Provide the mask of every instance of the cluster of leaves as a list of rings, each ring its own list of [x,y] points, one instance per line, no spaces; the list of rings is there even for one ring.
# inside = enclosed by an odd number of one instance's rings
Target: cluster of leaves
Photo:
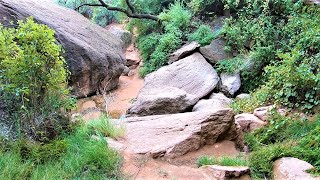
[[[320,167],[320,138],[319,134],[320,122],[320,116],[317,117],[317,120],[305,120],[297,118],[283,117],[274,111],[272,111],[270,115],[270,124],[268,127],[260,129],[250,134],[246,134],[245,139],[247,143],[252,151],[249,160],[250,167],[255,177],[262,178],[271,176],[273,162],[279,158],[284,157],[295,157],[307,161],[316,167],[312,172],[319,173]]]
[[[74,99],[69,96],[69,91],[67,87],[67,82],[68,72],[66,68],[64,59],[59,55],[62,51],[61,46],[56,44],[56,40],[54,37],[54,31],[44,25],[36,24],[31,17],[25,22],[19,20],[17,29],[0,26],[0,99],[6,106],[6,110],[11,116],[10,123],[15,122],[14,127],[19,127],[27,133],[31,133],[30,135],[39,140],[45,141],[48,136],[53,137],[59,133],[59,128],[63,129],[68,123],[65,113],[73,107]]]
[[[169,9],[162,12],[159,16],[163,23],[161,29],[163,29],[163,32],[156,32],[140,37],[138,44],[140,50],[142,54],[142,57],[144,61],[144,66],[145,67],[141,68],[140,75],[144,76],[158,69],[163,66],[167,63],[169,54],[181,46],[183,37],[183,32],[187,31],[191,20],[191,13],[186,10],[181,3],[177,1],[173,4],[170,5]]]
[[[78,9],[79,6],[83,4],[96,4],[99,2],[96,0],[55,0],[57,3],[68,8],[76,10],[80,13],[86,17],[90,19],[95,23],[103,27],[113,22],[118,22],[122,19],[123,15],[117,12],[107,10],[106,8],[102,7],[96,7],[84,6]],[[112,1],[112,5],[117,7],[118,6],[122,7],[123,5],[124,7],[124,2],[120,0],[115,0],[117,1]]]
[[[264,102],[273,102],[284,105],[291,108],[300,108],[306,111],[311,111],[320,104],[319,93],[320,81],[319,77],[320,51],[319,47],[320,39],[318,35],[320,30],[320,8],[315,6],[304,6],[302,1],[286,1],[282,0],[270,1],[265,1],[255,0],[253,1],[246,1],[236,4],[229,4],[229,8],[237,10],[236,16],[232,17],[225,22],[224,28],[222,33],[227,41],[227,49],[236,51],[240,54],[240,61],[238,57],[232,60],[225,61],[220,63],[219,69],[230,71],[240,71],[243,81],[243,91],[252,91],[260,87],[258,95],[264,94]],[[243,64],[248,64],[247,68],[243,68]],[[242,61],[241,57],[246,57]]]
[[[198,167],[199,167],[207,165],[213,165],[230,166],[248,166],[248,161],[243,157],[242,156],[234,157],[223,156],[219,158],[206,156],[202,156],[198,158],[197,163]]]
[[[208,25],[200,25],[194,32],[188,35],[188,41],[194,41],[198,42],[201,46],[204,46],[209,44],[213,41],[212,40],[216,38],[217,34],[214,34],[211,29]]]
[[[73,127],[71,132],[62,135],[48,143],[31,142],[27,140],[20,140],[16,142],[1,140],[0,143],[0,178],[3,179],[106,179],[122,179],[121,166],[122,158],[117,152],[108,148],[107,143],[103,136],[98,136],[101,134],[100,130],[103,129],[105,134],[113,134],[117,131],[115,127],[105,124],[106,117],[102,117],[102,120],[96,120],[95,131],[92,130],[93,126],[89,126],[84,124],[79,124]],[[94,135],[99,138],[94,139],[91,137]]]

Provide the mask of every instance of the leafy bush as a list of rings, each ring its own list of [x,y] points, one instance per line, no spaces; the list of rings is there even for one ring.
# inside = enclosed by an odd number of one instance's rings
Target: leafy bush
[[[205,25],[200,25],[197,30],[188,36],[188,40],[190,41],[194,41],[198,42],[201,46],[204,46],[210,44],[212,40],[216,37],[209,26]]]
[[[198,167],[200,167],[206,165],[215,165],[215,164],[223,166],[248,166],[248,162],[245,158],[240,156],[238,157],[230,157],[224,156],[219,158],[204,156],[200,156],[202,157],[198,158],[197,163]]]
[[[319,7],[308,7],[303,5],[302,1],[290,1],[278,0],[270,2],[255,0],[253,1],[244,1],[240,3],[225,1],[227,8],[233,9],[237,11],[236,15],[226,21],[222,33],[227,40],[227,49],[239,51],[241,57],[249,57],[250,61],[253,66],[248,69],[243,69],[241,64],[245,64],[246,58],[241,63],[241,59],[237,58],[227,61],[221,62],[217,68],[224,71],[233,70],[231,71],[239,70],[243,81],[242,91],[254,91],[258,89],[257,95],[264,94],[263,98],[252,98],[245,104],[258,104],[271,102],[276,103],[292,108],[300,108],[305,111],[314,112],[314,108],[318,106],[320,101],[316,95],[319,91],[320,84],[319,81],[319,39],[317,35],[319,30]],[[259,102],[251,102],[256,99],[262,100]]]
[[[66,111],[73,108],[74,99],[69,97],[69,91],[67,87],[67,81],[68,73],[64,59],[59,55],[62,51],[61,46],[56,44],[56,40],[54,37],[54,31],[44,25],[36,24],[31,18],[24,22],[19,20],[17,29],[7,28],[0,26],[0,95],[0,100],[6,104],[6,110],[11,116],[11,123],[15,122],[14,127],[24,131],[25,133],[38,140],[45,141],[54,137],[63,129],[67,129],[68,124],[68,120],[65,115]]]
[[[165,65],[167,62],[169,54],[171,53],[181,46],[183,37],[183,32],[187,31],[191,20],[191,15],[188,11],[184,9],[181,3],[177,1],[175,4],[171,5],[169,9],[159,15],[159,17],[163,22],[164,28],[164,32],[160,33],[153,33],[140,37],[138,43],[143,59],[144,63],[144,67],[140,69],[140,75],[143,77]]]

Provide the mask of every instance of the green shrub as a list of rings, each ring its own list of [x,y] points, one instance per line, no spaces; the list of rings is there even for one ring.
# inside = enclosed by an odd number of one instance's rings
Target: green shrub
[[[18,128],[18,131],[22,130],[27,134],[36,139],[41,141],[45,141],[49,138],[53,138],[59,133],[59,129],[64,129],[68,124],[68,120],[65,115],[67,111],[73,107],[75,99],[70,97],[67,85],[67,78],[69,74],[64,60],[60,53],[63,52],[61,46],[56,44],[56,40],[54,37],[54,31],[45,25],[36,24],[31,17],[24,22],[19,20],[17,29],[0,27],[0,82],[1,86],[0,91],[0,100],[6,104],[6,110],[11,115],[8,121],[14,122],[14,128]]]
[[[243,84],[241,90],[247,92],[258,90],[257,94],[264,94],[264,100],[255,104],[267,103],[270,102],[280,104],[292,108],[300,108],[305,111],[310,112],[315,112],[315,108],[319,105],[320,101],[316,95],[319,91],[320,84],[319,81],[319,37],[315,35],[319,33],[319,7],[308,6],[304,6],[302,1],[290,1],[278,0],[270,2],[256,0],[254,1],[245,1],[238,3],[227,2],[227,7],[236,10],[237,15],[227,20],[221,33],[227,41],[227,49],[238,51],[241,57],[249,57],[253,66],[248,69],[241,69],[241,65],[245,63],[238,58],[220,63],[219,69],[225,71],[232,71],[236,70],[240,71]],[[252,101],[248,104],[254,104]],[[255,100],[252,97],[251,101]]]
[[[152,72],[167,64],[169,54],[176,50],[181,46],[184,32],[188,30],[189,24],[190,26],[191,15],[183,6],[180,2],[177,1],[169,7],[169,9],[159,15],[159,17],[162,21],[164,27],[164,31],[159,33],[152,33],[148,35],[144,35],[139,38],[138,45],[142,55],[144,63],[144,67],[140,68],[140,76],[143,77]]]
[[[195,32],[194,32],[188,36],[188,40],[190,41],[194,41],[198,42],[201,46],[204,46],[210,44],[211,42],[217,35],[214,34],[209,26],[205,25],[200,25]]]
[[[269,178],[271,177],[273,162],[278,159],[284,157],[290,157],[295,156],[296,152],[292,149],[292,144],[273,144],[266,147],[262,147],[257,150],[258,151],[254,151],[250,154],[249,161],[249,166],[251,171],[254,178],[265,178],[265,177]]]

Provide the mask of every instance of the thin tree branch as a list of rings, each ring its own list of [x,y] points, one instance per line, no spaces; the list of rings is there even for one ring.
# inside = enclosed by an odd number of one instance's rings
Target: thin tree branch
[[[131,11],[133,13],[135,13],[134,7],[133,6],[130,2],[130,0],[125,0],[126,3],[128,7]]]
[[[128,6],[129,10],[127,9],[122,8],[118,7],[113,7],[107,4],[102,0],[99,0],[100,4],[88,4],[88,3],[80,5],[80,6],[76,8],[76,10],[80,10],[78,9],[84,6],[104,7],[109,10],[112,11],[116,11],[124,13],[129,17],[131,18],[144,19],[148,19],[156,21],[160,20],[159,19],[157,16],[150,14],[143,14],[135,13],[135,11],[133,5],[128,1],[130,0],[126,0],[126,2]]]

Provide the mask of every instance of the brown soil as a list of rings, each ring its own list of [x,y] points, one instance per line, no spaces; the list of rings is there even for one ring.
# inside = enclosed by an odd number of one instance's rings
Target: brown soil
[[[224,156],[237,156],[241,153],[236,150],[235,143],[231,141],[223,141],[212,145],[208,145],[195,152],[191,152],[185,155],[168,161],[159,159],[153,159],[146,155],[136,155],[124,153],[124,162],[122,170],[128,179],[142,179],[146,180],[169,179],[185,179],[192,180],[213,179],[210,175],[201,170],[197,168],[196,161],[199,157],[204,155],[209,156],[219,157]]]

